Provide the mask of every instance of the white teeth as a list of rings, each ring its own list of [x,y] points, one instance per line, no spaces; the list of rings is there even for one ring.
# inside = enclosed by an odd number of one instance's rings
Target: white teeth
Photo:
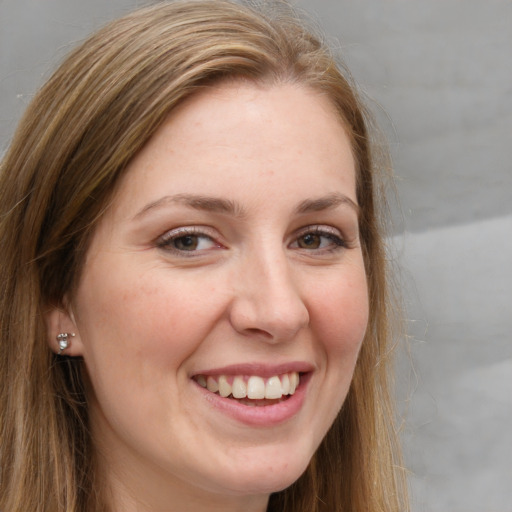
[[[227,397],[231,396],[236,399],[242,399],[246,398],[255,400],[268,399],[279,399],[287,395],[294,395],[300,379],[298,372],[291,372],[278,376],[274,376],[270,378],[265,382],[264,378],[257,376],[250,376],[249,378],[241,376],[235,376],[230,384],[226,375],[221,375],[217,377],[210,376],[198,375],[196,379],[197,383],[211,392],[216,393],[223,397]],[[246,405],[255,405],[248,402]]]
[[[218,382],[219,388],[219,392],[220,396],[225,397],[227,397],[231,394],[232,390],[231,386],[227,381],[227,380],[226,376],[221,375]]]
[[[242,377],[238,376],[234,378],[234,379],[232,387],[232,393],[233,397],[238,399],[247,397],[247,387]]]
[[[247,394],[248,398],[253,399],[261,399],[265,398],[265,383],[262,377],[255,376],[251,376],[248,381],[247,390]]]
[[[290,374],[290,394],[292,395],[294,394],[299,383],[299,377],[298,373],[294,372]]]
[[[281,379],[282,393],[284,395],[289,395],[290,393],[290,380],[288,374],[284,374]]]
[[[209,376],[208,375],[206,382],[206,386],[208,390],[214,393],[218,392],[219,391],[219,387],[217,382],[213,377]]]
[[[265,398],[270,399],[277,399],[281,398],[283,394],[282,389],[280,378],[276,376],[271,378],[267,382],[265,386]]]

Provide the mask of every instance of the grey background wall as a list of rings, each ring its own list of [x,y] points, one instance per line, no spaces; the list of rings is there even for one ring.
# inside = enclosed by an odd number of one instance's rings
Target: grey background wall
[[[389,241],[400,266],[407,312],[410,356],[402,356],[398,384],[405,421],[403,433],[415,512],[512,512],[512,141],[512,4],[511,0],[297,0],[334,38],[357,81],[368,95],[390,141],[403,215],[396,214],[395,236]],[[0,0],[0,153],[4,151],[21,114],[39,84],[74,43],[105,22],[145,2],[133,0]]]

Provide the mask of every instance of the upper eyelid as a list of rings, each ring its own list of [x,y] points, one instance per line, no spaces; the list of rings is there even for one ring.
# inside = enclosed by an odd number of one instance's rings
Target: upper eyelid
[[[220,236],[215,229],[208,226],[200,226],[194,225],[186,226],[186,225],[164,231],[164,233],[158,236],[158,238],[170,238],[175,236],[179,237],[181,233],[201,236],[208,236],[213,238],[219,236]],[[311,233],[309,232],[332,234],[338,234],[341,238],[343,235],[342,231],[338,228],[332,226],[320,224],[312,224],[300,228],[295,231],[292,236],[299,236],[303,233]],[[215,234],[211,231],[217,232]]]
[[[190,235],[209,238],[214,241],[224,245],[225,242],[217,230],[209,226],[203,225],[185,225],[170,229],[156,238],[156,244],[160,243],[170,241],[181,236],[185,236]],[[332,236],[339,237],[342,241],[347,242],[347,238],[341,229],[330,225],[322,224],[312,224],[296,229],[290,236],[290,243],[292,243],[302,236],[311,233],[327,236]]]
[[[330,235],[336,236],[344,240],[345,238],[344,233],[338,228],[332,226],[319,224],[315,224],[307,226],[297,229],[293,235],[294,239],[308,233]]]
[[[193,225],[189,226],[182,226],[168,230],[164,233],[157,237],[157,240],[166,240],[174,238],[178,238],[181,236],[193,235],[198,236],[203,236],[208,237],[214,239],[217,235],[211,232],[213,230],[206,226],[200,226]]]
[[[341,230],[340,229],[333,226],[328,225],[324,224],[311,224],[306,226],[305,226],[298,229],[297,232],[319,231],[331,232],[335,231],[341,234]]]

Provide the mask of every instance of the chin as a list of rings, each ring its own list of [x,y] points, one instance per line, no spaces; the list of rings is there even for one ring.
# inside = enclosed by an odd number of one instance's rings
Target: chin
[[[274,457],[269,457],[266,461],[262,460],[260,463],[248,460],[243,468],[236,469],[230,476],[228,485],[232,493],[237,494],[249,494],[253,495],[268,494],[284,490],[295,482],[304,472],[307,468],[310,461],[310,457],[296,460],[285,459],[277,462]]]

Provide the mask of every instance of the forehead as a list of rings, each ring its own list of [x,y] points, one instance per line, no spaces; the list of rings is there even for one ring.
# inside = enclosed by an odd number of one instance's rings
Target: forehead
[[[162,193],[195,193],[198,189],[219,195],[243,195],[247,198],[261,190],[262,180],[268,190],[278,188],[282,193],[304,195],[308,190],[313,195],[324,195],[343,187],[343,192],[356,202],[354,161],[350,142],[340,118],[330,100],[313,89],[293,84],[265,85],[244,82],[228,82],[205,90],[193,96],[174,109],[167,120],[130,163],[118,189],[117,199],[124,195],[124,203],[135,208],[142,201],[148,201]]]

